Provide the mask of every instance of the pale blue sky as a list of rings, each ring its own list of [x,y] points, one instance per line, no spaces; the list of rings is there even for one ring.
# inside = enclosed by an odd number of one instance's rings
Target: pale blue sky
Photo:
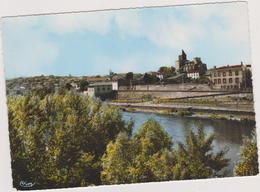
[[[247,3],[238,3],[210,4],[172,7],[135,9],[107,11],[66,14],[18,17],[7,18],[3,19],[3,41],[6,78],[10,78],[22,76],[51,75],[101,75],[108,74],[109,69],[117,73],[132,71],[134,72],[157,71],[160,66],[175,66],[175,61],[183,48],[190,59],[197,56],[202,58],[203,62],[207,63],[208,67],[237,64],[241,62],[250,63],[250,48],[248,26]]]

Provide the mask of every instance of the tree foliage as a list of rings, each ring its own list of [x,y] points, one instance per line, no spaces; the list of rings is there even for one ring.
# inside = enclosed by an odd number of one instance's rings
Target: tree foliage
[[[133,183],[140,182],[163,181],[185,179],[195,179],[215,177],[218,176],[219,172],[228,165],[229,160],[224,158],[225,152],[221,151],[216,154],[212,152],[212,143],[214,136],[212,135],[207,137],[202,127],[199,127],[197,134],[192,131],[187,136],[185,144],[179,144],[179,147],[176,151],[172,146],[173,144],[170,137],[156,121],[152,119],[146,121],[137,133],[131,138],[120,135],[115,142],[111,142],[108,146],[105,154],[103,157],[103,171],[101,174],[103,182],[107,184]]]
[[[176,69],[175,68],[171,66],[172,67],[163,66],[159,68],[158,72],[163,75],[170,75],[175,73]]]
[[[145,122],[138,132],[134,136],[130,138],[125,135],[119,135],[115,142],[111,142],[108,146],[106,152],[103,157],[103,170],[101,174],[102,181],[107,184],[133,183],[140,182],[158,181],[167,179],[171,180],[167,171],[162,174],[159,174],[164,170],[160,168],[167,169],[172,162],[174,162],[173,157],[170,151],[172,146],[172,142],[171,138],[158,123],[154,119],[150,119],[146,122]],[[157,161],[161,159],[163,160],[159,163]]]
[[[89,83],[87,80],[84,80],[80,82],[80,91],[82,92],[87,90]]]
[[[125,122],[118,108],[109,106],[96,99],[90,98],[71,91],[39,95],[35,94],[26,96],[14,96],[8,98],[9,120],[9,126],[14,187],[18,189],[25,189],[19,186],[20,181],[35,182],[34,189],[39,189],[86,186],[92,185],[163,181],[178,179],[192,179],[214,177],[228,164],[228,160],[224,158],[225,153],[221,151],[215,155],[212,151],[212,144],[214,136],[207,137],[203,129],[199,126],[197,134],[192,131],[188,134],[185,144],[179,144],[178,149],[174,149],[172,139],[161,125],[155,119],[148,119],[132,136],[133,121]]]
[[[252,74],[251,70],[247,69],[244,71],[244,78],[242,80],[241,87],[246,88],[252,88]]]
[[[215,154],[214,155],[212,143],[214,139],[214,134],[207,137],[203,127],[199,125],[197,134],[190,130],[189,134],[186,136],[186,140],[185,144],[180,143],[177,152],[176,150],[177,162],[173,170],[174,172],[174,179],[178,180],[183,179],[200,179],[205,178],[216,177],[220,171],[228,165],[229,159],[224,159],[225,152],[221,151]]]
[[[128,72],[127,74],[126,72],[125,78],[128,83],[129,86],[132,86],[132,82],[134,78],[134,73],[132,72]]]
[[[155,75],[153,74],[145,73],[143,77],[143,80],[145,84],[153,84],[159,82],[160,79]]]
[[[245,176],[256,175],[259,173],[259,169],[257,148],[256,138],[255,134],[254,134],[252,139],[246,138],[245,138],[243,142],[243,146],[241,150],[241,159],[235,169],[235,175],[240,176]]]
[[[12,166],[13,170],[14,186],[19,188],[19,181],[35,181],[35,188],[48,188],[65,187],[84,186],[93,184],[95,185],[100,184],[100,180],[101,158],[109,142],[115,139],[116,135],[120,132],[131,133],[131,123],[125,123],[122,119],[121,114],[118,109],[103,104],[98,100],[92,99],[72,93],[62,95],[58,94],[47,95],[43,99],[37,96],[27,96],[13,97],[8,99],[9,115],[9,123],[12,157]]]

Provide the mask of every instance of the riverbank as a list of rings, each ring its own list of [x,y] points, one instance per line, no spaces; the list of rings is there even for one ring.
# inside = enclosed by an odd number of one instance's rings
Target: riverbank
[[[163,114],[177,116],[185,116],[197,118],[212,119],[226,120],[239,121],[255,121],[255,115],[254,111],[250,110],[243,110],[214,107],[201,107],[189,105],[190,106],[184,105],[173,105],[157,104],[141,103],[143,104],[123,103],[113,103],[109,102],[108,104],[110,105],[117,106],[124,111],[131,112],[141,112],[150,113]]]

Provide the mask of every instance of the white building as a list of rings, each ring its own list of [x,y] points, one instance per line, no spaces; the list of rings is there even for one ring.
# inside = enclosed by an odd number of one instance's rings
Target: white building
[[[93,83],[88,86],[88,90],[83,92],[85,93],[83,94],[87,94],[89,96],[107,96],[113,93],[113,92],[118,90],[118,82],[116,81],[111,81],[107,82],[99,82]]]
[[[94,87],[88,87],[88,90],[83,92],[84,94],[90,96],[91,97],[95,96],[95,91]]]
[[[200,76],[200,75],[199,71],[190,71],[192,72],[187,72],[187,77],[194,79],[198,79]]]

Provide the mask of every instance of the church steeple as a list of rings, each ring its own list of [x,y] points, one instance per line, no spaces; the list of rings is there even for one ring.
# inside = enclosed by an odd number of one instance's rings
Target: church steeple
[[[187,61],[187,56],[183,49],[182,50],[181,55],[178,56],[178,60],[176,61],[176,65],[175,66],[177,67],[175,67],[177,71],[181,70],[181,69],[185,64]]]
[[[181,56],[183,60],[186,60],[187,58],[187,56],[183,49],[182,48],[182,52]]]
[[[183,49],[181,55],[179,55],[179,60],[181,64],[182,66],[187,59],[187,56],[185,52],[184,51]]]

